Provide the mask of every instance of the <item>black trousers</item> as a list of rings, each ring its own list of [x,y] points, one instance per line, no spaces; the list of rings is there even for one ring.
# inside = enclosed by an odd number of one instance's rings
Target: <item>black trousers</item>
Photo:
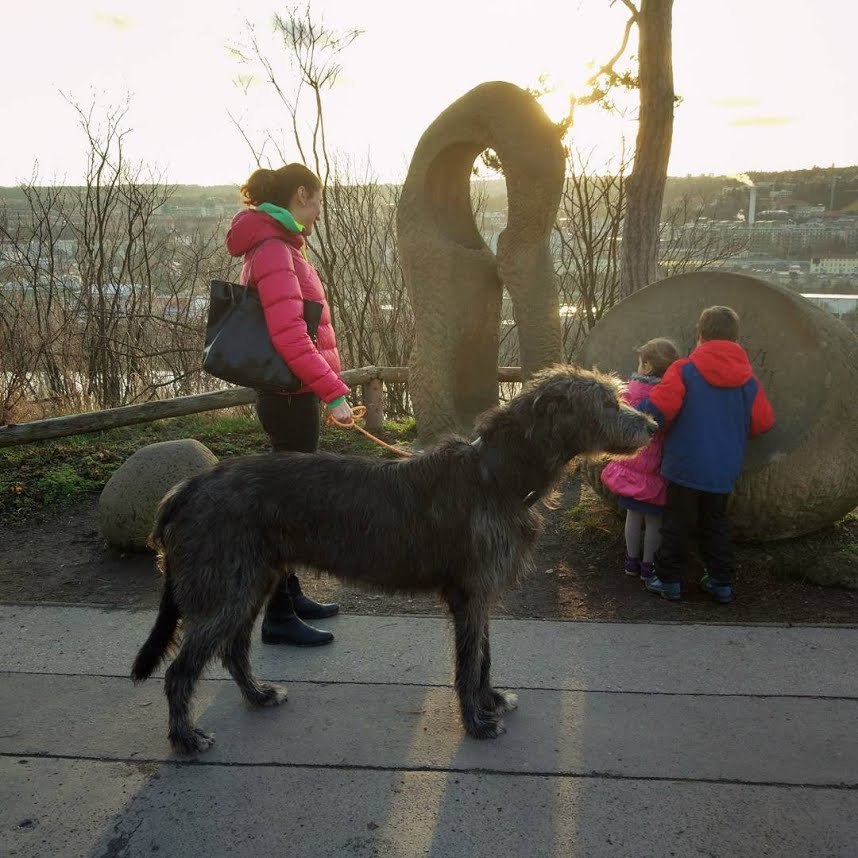
[[[274,451],[316,452],[318,445],[320,426],[320,410],[318,397],[311,392],[286,396],[268,393],[258,392],[256,407],[258,417]]]
[[[320,410],[318,397],[313,392],[287,396],[258,392],[256,407],[258,418],[270,440],[272,451],[289,451],[313,453],[317,451],[320,428]],[[300,589],[297,576],[289,569],[288,574],[275,591],[266,608],[266,618],[283,621],[294,614],[292,592],[294,588]]]
[[[725,583],[732,583],[734,567],[734,551],[730,540],[727,506],[730,495],[711,493],[690,488],[668,481],[667,488],[667,502],[661,526],[662,542],[655,556],[655,571],[660,580],[671,582],[680,580],[688,559],[690,538],[697,532],[702,557],[709,576]]]

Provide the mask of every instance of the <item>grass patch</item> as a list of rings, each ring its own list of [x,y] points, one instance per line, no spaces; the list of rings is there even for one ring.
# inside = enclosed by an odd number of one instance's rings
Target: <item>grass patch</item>
[[[833,525],[815,533],[774,543],[741,546],[741,557],[770,565],[776,576],[822,586],[858,590],[858,510],[855,510]]]
[[[816,558],[804,568],[803,579],[810,582],[821,586],[836,587],[853,590],[858,590],[858,547],[847,547],[833,551],[823,560]]]
[[[96,487],[94,480],[76,471],[70,463],[63,463],[49,470],[35,482],[35,490],[48,504],[60,502],[67,497],[75,497]]]
[[[563,519],[563,530],[580,543],[587,542],[596,544],[600,547],[621,541],[622,535],[622,524],[615,513],[586,483],[582,483],[579,502],[565,511]]]
[[[238,414],[222,415],[209,413],[183,417],[0,449],[0,520],[17,519],[46,508],[56,508],[73,503],[85,495],[102,489],[114,471],[141,446],[168,440],[194,438],[209,447],[218,458],[268,452],[268,439],[255,417]],[[320,438],[320,449],[339,453],[375,457],[393,456],[357,432],[324,425]],[[380,436],[390,444],[406,444],[415,437],[414,420],[386,423]]]

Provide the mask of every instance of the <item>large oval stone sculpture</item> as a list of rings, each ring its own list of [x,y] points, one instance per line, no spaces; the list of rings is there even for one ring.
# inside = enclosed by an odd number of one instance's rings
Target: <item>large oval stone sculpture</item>
[[[412,159],[397,209],[397,232],[401,263],[414,313],[416,331],[410,366],[409,387],[421,442],[428,443],[448,431],[470,432],[475,416],[498,402],[497,366],[503,286],[509,291],[515,311],[524,376],[561,359],[561,334],[555,272],[548,244],[558,207],[564,178],[564,155],[558,132],[534,98],[522,89],[503,81],[478,85],[443,111],[422,135]],[[497,257],[486,244],[475,225],[469,192],[474,160],[488,147],[495,149],[502,163],[508,191],[508,225],[498,238]]]
[[[858,506],[858,338],[842,323],[794,292],[747,276],[717,272],[700,272],[661,280],[623,300],[595,325],[579,354],[581,364],[620,373],[626,379],[637,367],[635,347],[656,336],[670,336],[686,355],[696,344],[695,324],[701,311],[711,305],[731,305],[741,316],[740,341],[749,354],[756,375],[764,385],[775,412],[776,424],[772,431],[748,442],[744,466],[731,500],[731,524],[737,539],[772,540],[809,533],[837,520]],[[598,469],[585,469],[589,482],[599,490]]]

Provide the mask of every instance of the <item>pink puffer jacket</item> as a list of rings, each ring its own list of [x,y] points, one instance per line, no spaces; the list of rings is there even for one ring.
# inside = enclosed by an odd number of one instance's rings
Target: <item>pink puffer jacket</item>
[[[661,474],[661,465],[664,440],[664,431],[659,431],[648,444],[632,458],[612,460],[601,472],[601,481],[610,490],[617,495],[660,506],[666,505],[666,480]],[[645,399],[658,380],[633,375],[622,398],[633,407]]]
[[[299,392],[313,391],[325,404],[349,393],[349,389],[339,376],[341,366],[328,304],[318,274],[302,253],[305,240],[303,235],[289,232],[265,212],[249,209],[236,214],[226,237],[226,248],[233,257],[245,256],[240,282],[258,290],[269,334],[274,346],[293,372],[305,384]],[[303,313],[303,300],[319,301],[323,306],[315,344],[308,335]]]

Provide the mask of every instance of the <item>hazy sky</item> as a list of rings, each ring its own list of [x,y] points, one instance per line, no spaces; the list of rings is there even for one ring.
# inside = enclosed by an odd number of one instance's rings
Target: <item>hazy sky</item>
[[[31,0],[13,4],[3,14],[4,131],[0,157],[0,184],[8,185],[30,176],[37,160],[43,181],[59,175],[73,182],[80,177],[84,148],[73,112],[57,91],[88,104],[95,86],[104,105],[127,90],[132,92],[130,154],[162,165],[173,182],[224,184],[242,182],[253,163],[249,150],[226,114],[247,115],[246,126],[252,136],[286,123],[262,82],[244,92],[233,81],[243,71],[225,47],[241,39],[246,18],[266,32],[272,13],[287,7],[263,0]],[[563,93],[581,88],[592,61],[604,61],[618,46],[626,11],[619,2],[612,9],[608,0],[432,0],[312,0],[313,11],[333,27],[356,27],[366,31],[342,57],[343,76],[327,98],[330,142],[340,151],[359,160],[368,159],[381,178],[402,177],[419,135],[446,105],[481,81],[505,79],[526,87],[546,72]],[[858,2],[851,0],[675,0],[673,33],[675,84],[684,101],[677,111],[670,171],[675,174],[797,168],[858,162],[858,101],[854,65]],[[597,151],[599,160],[618,150],[622,132],[633,142],[634,126],[594,108],[578,111],[571,142]]]

